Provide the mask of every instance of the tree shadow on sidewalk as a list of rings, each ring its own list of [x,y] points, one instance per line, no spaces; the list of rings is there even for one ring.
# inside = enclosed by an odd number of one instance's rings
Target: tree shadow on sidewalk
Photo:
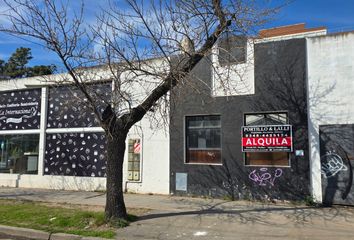
[[[266,225],[284,225],[290,223],[297,225],[303,225],[317,221],[328,221],[330,222],[336,220],[349,223],[354,223],[354,209],[341,206],[331,207],[308,207],[304,206],[296,207],[271,207],[273,206],[265,207],[252,207],[248,206],[247,209],[223,209],[217,206],[221,203],[212,206],[208,206],[208,208],[201,208],[201,210],[184,211],[174,212],[160,212],[147,214],[142,216],[137,219],[138,222],[161,218],[163,222],[163,218],[188,216],[203,217],[213,217],[231,222],[237,222],[243,224],[258,223]]]

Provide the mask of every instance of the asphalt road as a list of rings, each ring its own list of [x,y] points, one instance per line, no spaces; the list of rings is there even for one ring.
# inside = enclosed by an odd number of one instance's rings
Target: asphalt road
[[[0,232],[0,240],[34,240],[30,238],[18,237],[7,235]]]

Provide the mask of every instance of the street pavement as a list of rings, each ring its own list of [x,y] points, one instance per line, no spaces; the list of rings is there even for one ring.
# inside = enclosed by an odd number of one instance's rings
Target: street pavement
[[[8,234],[4,234],[0,232],[0,240],[32,240],[29,238],[22,237],[7,235]]]
[[[117,240],[145,240],[160,239],[164,240],[187,239],[199,239],[203,240],[216,239],[226,240],[237,239],[245,240],[262,239],[315,239],[327,240],[354,239],[354,207],[336,206],[328,208],[308,207],[304,205],[297,205],[279,202],[275,203],[267,203],[243,201],[236,201],[232,202],[223,200],[157,195],[125,194],[125,200],[128,208],[143,208],[149,210],[143,211],[137,222],[131,223],[128,227],[117,230]],[[86,205],[94,207],[103,207],[105,203],[105,194],[100,192],[88,192],[14,188],[0,188],[0,198],[74,204]]]

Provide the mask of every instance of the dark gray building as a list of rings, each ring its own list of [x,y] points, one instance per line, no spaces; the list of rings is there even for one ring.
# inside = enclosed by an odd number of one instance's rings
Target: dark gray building
[[[254,42],[253,66],[254,72],[253,78],[254,84],[249,94],[221,96],[215,96],[215,68],[212,57],[204,59],[194,70],[189,79],[191,83],[179,89],[172,94],[170,141],[170,155],[171,193],[176,194],[201,195],[250,199],[302,199],[310,194],[310,183],[308,145],[306,86],[306,42],[304,38],[264,42]],[[292,125],[293,151],[242,152],[242,141],[241,126],[259,126]],[[222,65],[244,63],[249,55],[247,51],[247,41],[237,41],[237,45],[231,47],[244,48],[242,51],[231,51],[237,61],[222,61]],[[221,41],[218,52],[220,60],[222,49],[230,47]],[[236,55],[245,54],[243,58]]]

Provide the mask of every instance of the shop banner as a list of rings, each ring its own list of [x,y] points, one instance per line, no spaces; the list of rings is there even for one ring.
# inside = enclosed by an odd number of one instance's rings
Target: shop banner
[[[293,146],[292,148],[293,143],[292,136],[292,125],[266,125],[264,126],[242,126],[242,152],[292,152]]]
[[[41,93],[41,89],[30,89],[28,90],[6,92],[0,93],[0,130],[5,130],[28,129],[38,129],[40,122],[40,113]]]

